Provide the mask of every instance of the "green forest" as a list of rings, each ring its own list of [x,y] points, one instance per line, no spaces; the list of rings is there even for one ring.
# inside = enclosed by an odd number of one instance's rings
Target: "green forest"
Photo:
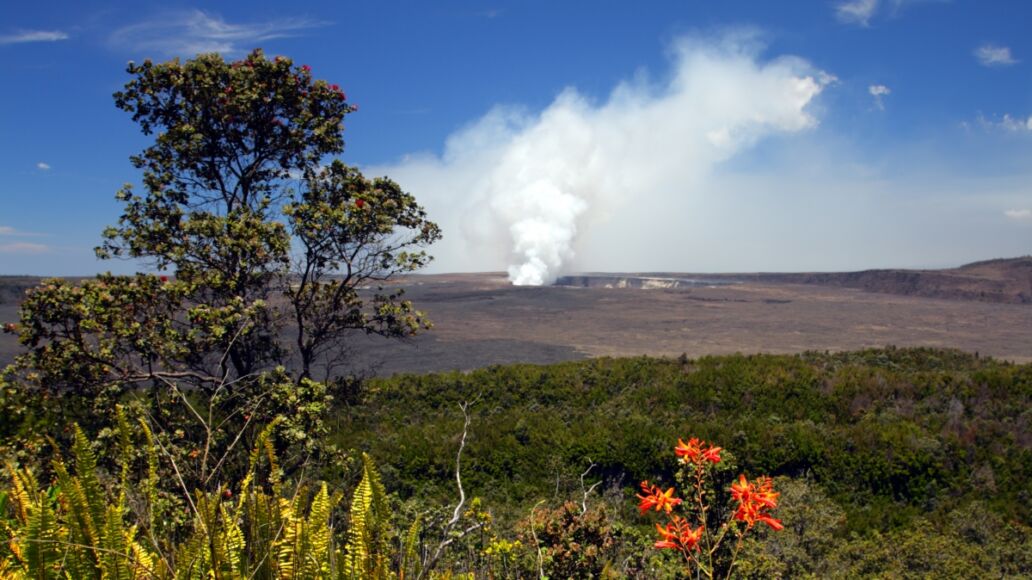
[[[353,374],[346,358],[348,341],[366,334],[401,340],[432,329],[433,313],[418,310],[393,281],[430,263],[429,247],[443,234],[414,196],[387,177],[369,178],[341,161],[344,118],[356,110],[339,86],[314,77],[310,67],[257,51],[232,63],[213,53],[183,62],[128,64],[129,80],[113,99],[154,142],[129,161],[143,177],[115,193],[123,211],[96,249],[98,258],[147,264],[147,273],[47,280],[24,293],[18,321],[4,324],[24,350],[0,375],[0,455],[4,463],[0,511],[0,578],[577,578],[1022,577],[1031,571],[1032,368],[957,351],[890,347],[859,352],[590,360],[546,366],[510,365],[465,372],[369,379]]]

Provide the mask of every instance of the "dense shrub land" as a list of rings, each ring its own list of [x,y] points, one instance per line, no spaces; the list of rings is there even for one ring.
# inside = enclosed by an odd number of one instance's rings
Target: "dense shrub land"
[[[14,578],[70,574],[74,577],[375,578],[427,577],[674,578],[684,575],[684,557],[701,570],[746,578],[793,577],[1019,577],[1032,570],[1029,494],[1032,368],[945,350],[887,349],[834,354],[608,359],[544,366],[514,365],[461,374],[411,375],[373,381],[326,406],[322,424],[340,462],[308,461],[293,467],[280,463],[278,450],[289,450],[276,437],[290,416],[276,417],[230,457],[244,466],[217,473],[206,489],[179,475],[203,462],[199,448],[181,457],[170,452],[177,436],[152,433],[138,397],[130,393],[113,412],[108,427],[98,418],[89,432],[70,425],[32,421],[32,432],[7,430],[3,440],[8,490],[0,495],[0,572]],[[710,521],[728,520],[734,532],[712,564],[706,565],[703,526],[669,512],[683,499],[688,508],[701,484],[692,473],[706,473]],[[758,492],[758,513],[742,511],[744,489]],[[669,524],[653,528],[665,507]],[[7,384],[2,402],[18,401]],[[712,442],[697,445],[689,434]]]
[[[373,382],[360,402],[341,411],[336,438],[345,447],[360,447],[381,460],[386,482],[400,498],[447,498],[453,491],[454,450],[463,425],[458,403],[477,399],[464,461],[466,486],[508,521],[519,520],[537,500],[581,497],[581,474],[593,463],[587,482],[605,481],[600,488],[616,521],[640,525],[628,499],[641,479],[672,483],[676,465],[672,443],[677,435],[693,434],[730,448],[743,472],[790,478],[780,516],[791,533],[779,536],[765,549],[783,565],[820,574],[885,573],[907,570],[968,575],[962,570],[991,569],[1013,573],[1032,570],[1029,533],[1032,462],[1032,365],[1014,365],[953,351],[921,349],[891,349],[835,354],[706,357],[698,360],[603,359],[546,366],[517,365],[491,368],[466,374],[407,375]]]

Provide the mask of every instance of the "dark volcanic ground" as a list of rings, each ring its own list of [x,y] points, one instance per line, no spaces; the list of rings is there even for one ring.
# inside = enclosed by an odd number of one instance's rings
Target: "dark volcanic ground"
[[[547,363],[593,356],[656,355],[675,356],[685,352],[692,357],[739,352],[793,353],[808,350],[848,350],[885,345],[951,347],[1021,362],[1032,362],[1032,306],[1018,301],[988,301],[981,295],[940,298],[926,297],[917,292],[891,293],[811,281],[803,284],[736,275],[735,284],[675,288],[511,287],[502,274],[412,276],[403,281],[410,299],[434,321],[435,329],[405,343],[358,336],[352,357],[356,365],[381,375],[471,368],[517,362]],[[0,335],[0,363],[9,362],[19,347],[11,335]],[[0,301],[0,321],[16,320],[16,306],[12,300]]]

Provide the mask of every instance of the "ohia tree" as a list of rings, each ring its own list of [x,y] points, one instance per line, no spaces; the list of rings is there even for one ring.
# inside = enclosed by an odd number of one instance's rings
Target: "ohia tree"
[[[143,175],[138,188],[127,184],[116,194],[123,211],[116,225],[107,228],[96,252],[101,259],[131,259],[173,276],[105,274],[78,284],[52,279],[27,294],[16,331],[27,350],[5,373],[5,383],[20,394],[7,399],[25,407],[42,396],[79,398],[81,404],[45,405],[21,414],[48,413],[47,421],[92,425],[109,418],[115,402],[132,394],[170,446],[187,456],[199,482],[214,485],[211,473],[248,427],[281,415],[290,430],[278,439],[301,444],[307,455],[322,429],[319,417],[334,395],[328,383],[346,341],[355,333],[407,338],[430,324],[397,290],[384,290],[384,281],[422,267],[431,259],[424,249],[442,235],[413,196],[388,178],[370,179],[335,158],[344,151],[343,119],[356,110],[338,86],[314,78],[310,68],[255,50],[240,61],[228,62],[215,53],[180,62],[128,64],[129,81],[114,100],[155,141],[130,161]]]

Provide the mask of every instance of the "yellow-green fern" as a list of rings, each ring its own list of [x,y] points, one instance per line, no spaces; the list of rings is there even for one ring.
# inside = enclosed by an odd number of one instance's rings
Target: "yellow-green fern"
[[[350,513],[350,527],[348,531],[344,562],[344,573],[346,578],[362,578],[379,579],[388,577],[389,525],[390,516],[384,488],[372,459],[363,453],[363,477],[354,493]]]

